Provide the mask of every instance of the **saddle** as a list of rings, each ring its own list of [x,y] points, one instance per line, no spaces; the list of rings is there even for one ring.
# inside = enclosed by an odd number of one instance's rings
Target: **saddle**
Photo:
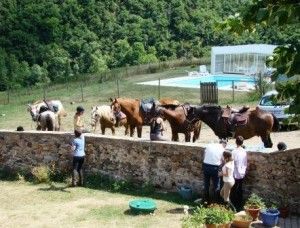
[[[49,110],[55,113],[58,112],[58,107],[56,105],[52,105],[54,104],[50,101],[51,102],[47,102],[45,99],[44,102],[46,105],[48,109]]]
[[[155,113],[155,99],[153,98],[149,98],[147,99],[142,99],[141,102],[140,108],[141,108],[144,118],[144,122],[147,124],[149,124],[151,119]]]
[[[230,132],[234,132],[235,128],[237,127],[246,125],[248,121],[248,112],[247,112],[249,108],[248,106],[245,106],[238,110],[233,109],[228,106],[227,107],[223,109],[222,117],[226,120],[227,125],[229,126],[229,130]]]

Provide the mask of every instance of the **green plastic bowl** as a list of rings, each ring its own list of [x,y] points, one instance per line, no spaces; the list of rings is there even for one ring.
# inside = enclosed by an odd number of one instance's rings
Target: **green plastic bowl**
[[[132,212],[137,213],[150,213],[154,212],[154,211],[157,207],[155,202],[151,199],[136,199],[129,202],[129,206],[132,211]]]

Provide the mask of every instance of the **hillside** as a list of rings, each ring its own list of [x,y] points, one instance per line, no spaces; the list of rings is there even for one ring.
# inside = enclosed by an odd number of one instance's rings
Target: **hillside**
[[[266,43],[283,42],[288,39],[289,35],[282,36],[280,31],[272,28],[262,29],[258,28],[256,33],[246,34],[242,37],[234,37],[226,31],[215,31],[215,22],[235,13],[243,6],[247,6],[248,0],[240,2],[235,0],[222,1],[216,0],[131,0],[122,1],[118,0],[52,0],[46,1],[24,0],[1,0],[0,6],[0,89],[27,87],[36,84],[47,84],[51,82],[64,82],[72,80],[85,73],[100,73],[111,68],[156,62],[180,58],[198,58],[208,54],[210,46],[243,43],[262,42]]]

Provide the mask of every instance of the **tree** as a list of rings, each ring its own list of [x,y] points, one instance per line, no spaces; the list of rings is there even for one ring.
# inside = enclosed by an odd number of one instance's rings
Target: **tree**
[[[219,28],[228,29],[232,32],[239,34],[245,32],[254,32],[258,26],[258,24],[264,27],[272,26],[285,27],[291,27],[299,28],[300,24],[300,3],[296,0],[254,0],[252,4],[244,9],[240,14],[236,14],[227,18],[224,22],[219,24]],[[273,79],[276,80],[278,76],[284,74],[291,78],[285,82],[276,82],[276,89],[278,90],[280,98],[293,98],[294,102],[291,106],[290,111],[292,113],[300,114],[300,78],[293,75],[300,75],[300,33],[295,30],[293,39],[289,39],[290,43],[283,45],[279,45],[274,51],[272,57],[268,59],[267,63],[271,66],[277,68],[273,75]]]

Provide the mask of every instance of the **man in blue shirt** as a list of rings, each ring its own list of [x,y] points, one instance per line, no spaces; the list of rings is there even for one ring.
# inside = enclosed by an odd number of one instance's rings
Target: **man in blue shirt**
[[[78,185],[81,186],[83,185],[83,173],[82,166],[84,162],[85,153],[84,148],[85,150],[85,141],[84,136],[83,136],[81,131],[77,130],[74,131],[75,137],[72,142],[73,160],[73,166],[72,181],[72,185],[73,187],[76,186],[76,177],[77,173],[79,177]]]

